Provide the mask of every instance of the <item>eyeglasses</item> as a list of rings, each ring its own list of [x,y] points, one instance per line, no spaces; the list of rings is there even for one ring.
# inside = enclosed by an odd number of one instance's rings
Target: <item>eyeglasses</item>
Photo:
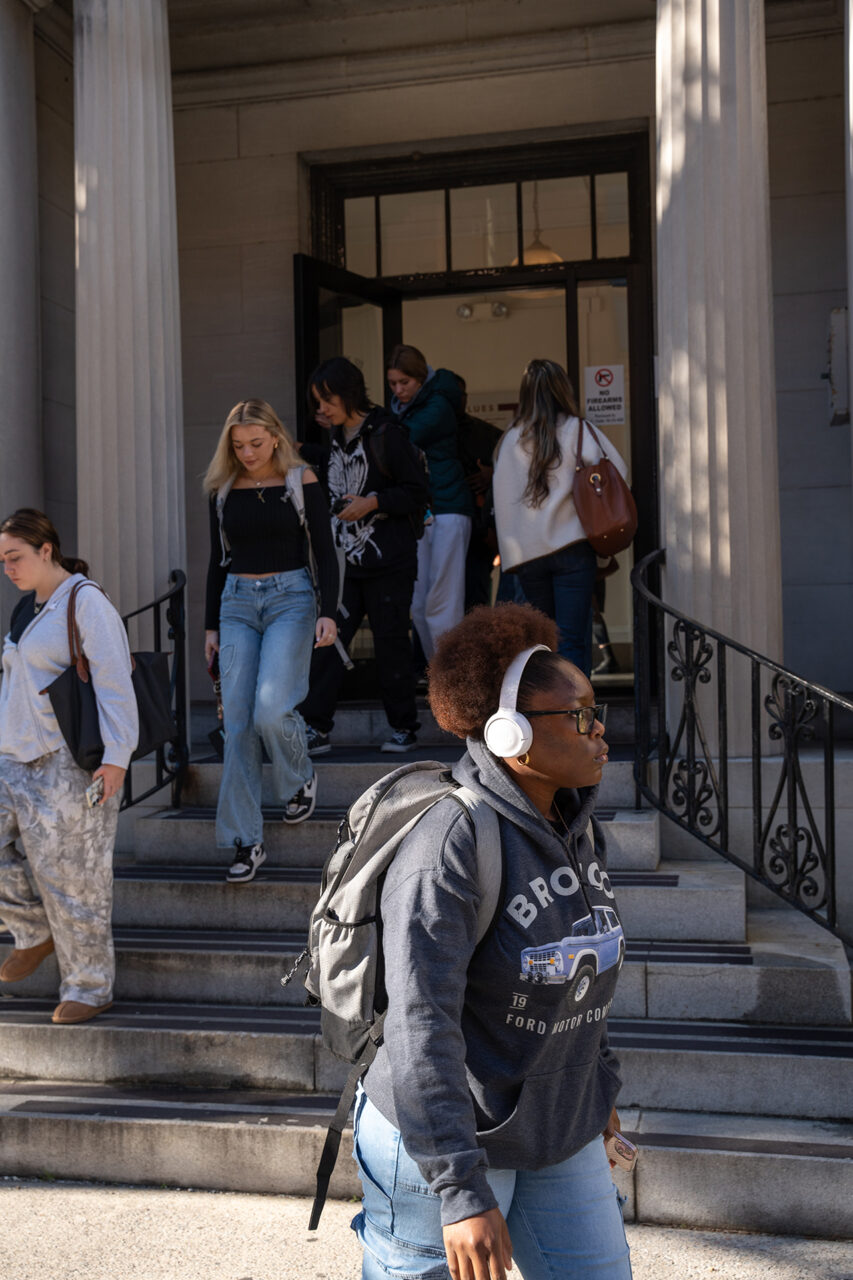
[[[544,710],[533,710],[522,713],[528,718],[543,716],[566,715],[575,717],[578,733],[582,735],[590,734],[596,721],[605,726],[608,708],[606,704],[568,709]]]

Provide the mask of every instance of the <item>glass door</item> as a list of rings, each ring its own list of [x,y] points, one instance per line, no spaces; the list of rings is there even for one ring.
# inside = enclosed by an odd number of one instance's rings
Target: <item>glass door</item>
[[[575,270],[568,290],[569,370],[583,417],[594,425],[605,447],[610,441],[628,465],[628,479],[638,504],[639,528],[634,544],[618,556],[619,571],[596,585],[593,656],[594,678],[597,684],[627,684],[633,679],[633,611],[630,574],[635,561],[656,545],[656,512],[653,498],[656,449],[651,396],[652,353],[650,339],[649,302],[641,272],[631,267],[618,274],[585,269]]]
[[[317,440],[319,431],[308,412],[305,393],[311,373],[323,360],[344,354],[363,371],[369,395],[379,404],[385,400],[384,358],[402,338],[402,294],[394,287],[301,254],[294,257],[296,370],[298,382],[297,407],[298,439]]]

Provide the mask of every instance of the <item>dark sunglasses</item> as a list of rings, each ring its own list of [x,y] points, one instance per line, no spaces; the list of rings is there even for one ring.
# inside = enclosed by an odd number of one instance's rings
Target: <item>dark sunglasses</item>
[[[578,733],[584,735],[590,734],[596,721],[605,726],[608,708],[606,704],[589,707],[583,707],[570,709],[538,710],[527,711],[523,713],[527,718],[543,716],[566,715],[575,717]]]

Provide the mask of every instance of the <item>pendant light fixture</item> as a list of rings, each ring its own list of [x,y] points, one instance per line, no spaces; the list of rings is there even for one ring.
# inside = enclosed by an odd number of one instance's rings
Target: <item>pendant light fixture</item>
[[[540,223],[538,181],[534,179],[533,188],[533,239],[523,252],[523,259],[524,265],[551,265],[564,262],[563,257],[542,241]],[[517,255],[510,265],[519,266],[519,260]]]

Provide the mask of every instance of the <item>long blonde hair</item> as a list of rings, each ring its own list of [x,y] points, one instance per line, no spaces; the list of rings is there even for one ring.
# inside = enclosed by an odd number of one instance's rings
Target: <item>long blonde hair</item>
[[[273,453],[273,464],[283,478],[291,467],[302,465],[302,461],[292,438],[273,409],[266,401],[259,399],[247,399],[236,404],[228,415],[218,441],[216,449],[204,477],[203,490],[208,495],[217,492],[229,480],[237,477],[242,469],[232,447],[231,429],[237,425],[257,425],[262,427],[274,437],[277,446]]]

